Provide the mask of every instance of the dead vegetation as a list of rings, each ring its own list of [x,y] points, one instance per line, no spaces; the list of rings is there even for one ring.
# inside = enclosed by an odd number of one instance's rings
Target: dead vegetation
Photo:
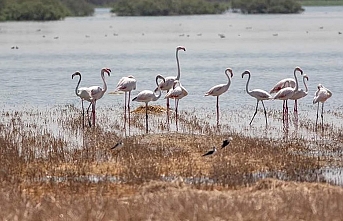
[[[249,134],[245,128],[239,131],[228,123],[216,128],[206,117],[197,116],[184,112],[180,114],[180,133],[175,132],[172,125],[166,127],[164,114],[151,115],[151,120],[154,130],[147,134],[143,134],[141,128],[144,123],[144,114],[133,112],[131,130],[126,137],[123,133],[122,120],[100,111],[96,128],[82,128],[81,117],[78,109],[70,105],[58,109],[39,111],[3,112],[0,127],[0,202],[2,206],[0,213],[1,220],[152,220],[300,220],[330,220],[339,219],[343,195],[343,188],[327,184],[331,180],[322,172],[323,168],[342,167],[341,157],[343,141],[339,126],[325,125],[325,131],[317,134],[318,139],[304,136],[279,136],[257,135],[258,131],[250,128]],[[313,124],[308,121],[300,124],[298,130],[313,131]],[[218,151],[214,156],[200,157],[214,146],[218,147]],[[243,112],[236,115],[230,115],[229,122],[242,121]],[[124,148],[119,151],[111,149],[118,140],[123,140]],[[228,147],[220,149],[221,142],[229,137],[234,138]]]

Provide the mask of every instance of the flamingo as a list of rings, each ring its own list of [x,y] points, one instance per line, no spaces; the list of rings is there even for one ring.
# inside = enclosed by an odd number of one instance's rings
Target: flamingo
[[[78,71],[77,71],[73,74],[72,75],[72,80],[75,76],[79,76],[79,79],[77,85],[75,89],[75,93],[79,98],[80,96],[82,107],[82,112],[83,128],[84,126],[84,100],[91,102],[92,99],[91,94],[91,89],[87,87],[79,87],[81,80],[81,73]]]
[[[306,96],[307,96],[308,92],[308,88],[306,84],[305,79],[308,81],[309,79],[307,75],[305,74],[303,74],[303,83],[305,88],[305,92],[303,89],[298,89],[291,98],[288,99],[293,100],[295,101],[294,106],[294,112],[297,112],[297,100],[302,98]]]
[[[111,70],[108,68],[102,68],[101,71],[101,77],[103,81],[103,88],[102,88],[99,86],[92,86],[88,88],[91,90],[91,98],[92,110],[93,126],[95,126],[95,112],[96,104],[97,100],[101,99],[106,91],[107,91],[107,85],[105,81],[105,77],[104,75],[105,71],[110,77]],[[88,113],[88,110],[87,111]]]
[[[229,89],[231,83],[231,79],[233,77],[233,73],[231,68],[227,68],[225,71],[225,75],[227,76],[228,80],[227,84],[221,84],[214,86],[206,92],[204,96],[209,96],[209,95],[218,97],[217,98],[216,108],[217,110],[217,126],[219,123],[219,96],[225,92]],[[231,77],[229,76],[228,72],[230,72],[231,76]]]
[[[165,96],[165,100],[166,99],[172,98],[170,99],[175,99],[175,109],[176,125],[177,131],[178,129],[178,108],[179,100],[188,95],[188,91],[184,88],[179,80],[175,80],[174,83],[173,89],[168,92]]]
[[[176,60],[177,64],[178,72],[177,76],[169,76],[165,78],[165,82],[161,82],[160,85],[161,83],[160,87],[162,91],[167,91],[167,94],[171,88],[172,89],[175,80],[180,80],[180,77],[181,73],[179,60],[178,53],[181,50],[186,51],[186,48],[183,46],[177,46],[176,49]],[[170,107],[169,98],[167,98],[167,120],[169,124],[169,109]]]
[[[132,90],[136,90],[136,80],[133,75],[129,75],[129,76],[121,78],[118,83],[115,91],[121,91],[125,92],[124,107],[124,119],[126,123],[126,110],[129,110],[128,111],[129,118],[128,116],[129,122],[129,127],[130,125],[130,100],[131,92]],[[128,93],[128,102],[127,99],[127,91]],[[126,109],[126,105],[127,105],[127,109]]]
[[[255,98],[256,98],[257,102],[256,109],[254,114],[249,124],[250,126],[254,118],[257,113],[258,105],[261,100],[262,105],[263,105],[266,122],[266,127],[267,125],[267,117],[266,110],[264,105],[263,100],[268,100],[272,99],[272,96],[267,92],[261,89],[255,89],[251,91],[249,91],[248,87],[249,81],[250,83],[251,74],[249,70],[247,70],[241,74],[243,79],[244,75],[248,75],[248,79],[246,85],[246,92],[251,96]]]
[[[298,80],[296,76],[296,72],[299,71],[303,76],[303,71],[300,67],[296,67],[294,70],[295,87],[285,87],[278,91],[273,98],[274,99],[282,100],[285,101],[283,107],[283,120],[288,119],[288,107],[287,100],[291,98],[298,90]],[[288,82],[283,83],[286,85],[287,83]]]
[[[313,100],[313,104],[318,103],[317,112],[316,123],[316,127],[317,129],[318,113],[319,107],[319,103],[322,103],[321,117],[322,121],[322,129],[324,129],[323,122],[323,110],[324,104],[328,98],[329,99],[332,95],[332,93],[329,89],[325,88],[322,84],[320,84],[317,86],[317,90],[316,92]]]
[[[148,90],[144,90],[139,93],[136,97],[132,99],[132,101],[143,102],[146,104],[146,108],[145,106],[146,112],[146,133],[148,133],[148,103],[151,101],[157,101],[161,96],[161,91],[160,84],[158,84],[158,79],[163,79],[161,80],[165,81],[165,78],[160,75],[157,75],[156,77],[156,81],[157,87],[154,91]],[[159,93],[156,95],[157,91]]]

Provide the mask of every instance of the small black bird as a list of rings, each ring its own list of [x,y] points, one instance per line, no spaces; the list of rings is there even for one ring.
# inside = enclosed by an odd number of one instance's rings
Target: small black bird
[[[221,148],[223,148],[230,144],[230,142],[232,139],[230,136],[229,138],[224,140],[221,146]]]
[[[112,149],[120,150],[124,145],[125,144],[121,141],[119,141],[116,145],[111,148]]]
[[[213,155],[217,150],[214,146],[213,149],[202,155],[203,156]]]

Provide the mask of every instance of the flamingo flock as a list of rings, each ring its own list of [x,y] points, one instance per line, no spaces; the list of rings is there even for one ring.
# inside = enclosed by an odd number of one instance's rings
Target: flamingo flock
[[[300,67],[295,67],[293,74],[294,78],[285,78],[276,83],[274,87],[268,92],[262,89],[256,89],[250,90],[249,85],[251,78],[251,73],[248,69],[242,73],[240,77],[248,76],[245,87],[246,93],[250,96],[256,99],[256,104],[255,111],[250,121],[249,125],[251,125],[258,111],[258,107],[260,102],[262,103],[265,119],[266,128],[268,124],[267,113],[264,102],[268,100],[283,100],[283,111],[282,116],[283,122],[288,121],[288,100],[294,100],[294,107],[293,111],[296,115],[298,111],[298,100],[308,95],[308,87],[306,83],[309,78]],[[164,77],[158,74],[155,79],[156,87],[153,91],[149,90],[144,90],[138,93],[132,100],[132,101],[145,103],[145,112],[146,116],[145,123],[145,132],[149,133],[148,116],[148,110],[149,102],[157,101],[162,95],[162,91],[166,91],[164,98],[166,100],[167,120],[166,122],[169,126],[170,99],[175,99],[175,118],[176,130],[178,130],[178,111],[179,101],[188,95],[188,91],[182,84],[180,79],[181,71],[178,53],[180,51],[186,51],[186,47],[178,46],[176,50],[177,76]],[[81,99],[82,117],[82,124],[85,128],[85,116],[84,101],[90,102],[87,111],[87,118],[89,126],[95,126],[96,113],[95,113],[97,101],[102,98],[107,90],[107,85],[105,79],[105,73],[110,77],[111,69],[107,68],[102,68],[100,74],[101,78],[103,82],[103,86],[80,87],[81,81],[81,73],[78,71],[72,74],[72,78],[79,77],[75,90],[75,94]],[[115,90],[124,92],[124,126],[127,121],[130,126],[130,110],[131,92],[136,89],[137,81],[134,76],[130,75],[129,76],[120,78]],[[219,84],[214,86],[205,92],[204,96],[212,96],[216,97],[216,118],[217,126],[219,126],[219,96],[228,91],[230,87],[234,74],[232,68],[226,68],[224,73],[227,79],[227,83]],[[322,129],[324,128],[323,111],[325,102],[332,96],[332,92],[321,84],[319,84],[313,100],[313,104],[318,103],[317,109],[316,128],[318,123],[320,102],[322,103],[321,112],[321,121]],[[302,82],[305,89],[300,89],[297,72],[302,76]],[[92,116],[89,118],[89,110],[92,106]],[[210,154],[216,153],[215,147]]]

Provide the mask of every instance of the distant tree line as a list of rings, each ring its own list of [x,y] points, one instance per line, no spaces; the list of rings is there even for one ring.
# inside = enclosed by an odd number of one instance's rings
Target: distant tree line
[[[303,11],[300,3],[295,0],[0,0],[0,20],[37,20],[41,21],[48,20],[57,20],[65,18],[67,16],[88,16],[93,14],[95,7],[103,6],[112,7],[111,11],[120,16],[156,16],[200,14],[219,14],[224,12],[230,8],[243,13],[298,13]]]
[[[217,14],[222,13],[228,9],[230,5],[220,2],[212,2],[204,0],[117,0],[114,4],[112,11],[119,16],[157,16],[178,15],[201,14]]]
[[[231,8],[234,10],[239,10],[243,13],[247,13],[251,14],[256,13],[262,14],[260,13],[298,13],[304,11],[304,10],[299,2],[295,0],[232,0],[231,4]]]
[[[0,0],[0,20],[35,20],[39,21],[52,20],[57,20],[65,18],[67,16],[83,16],[92,15],[94,11],[94,6],[84,0],[26,0]]]

